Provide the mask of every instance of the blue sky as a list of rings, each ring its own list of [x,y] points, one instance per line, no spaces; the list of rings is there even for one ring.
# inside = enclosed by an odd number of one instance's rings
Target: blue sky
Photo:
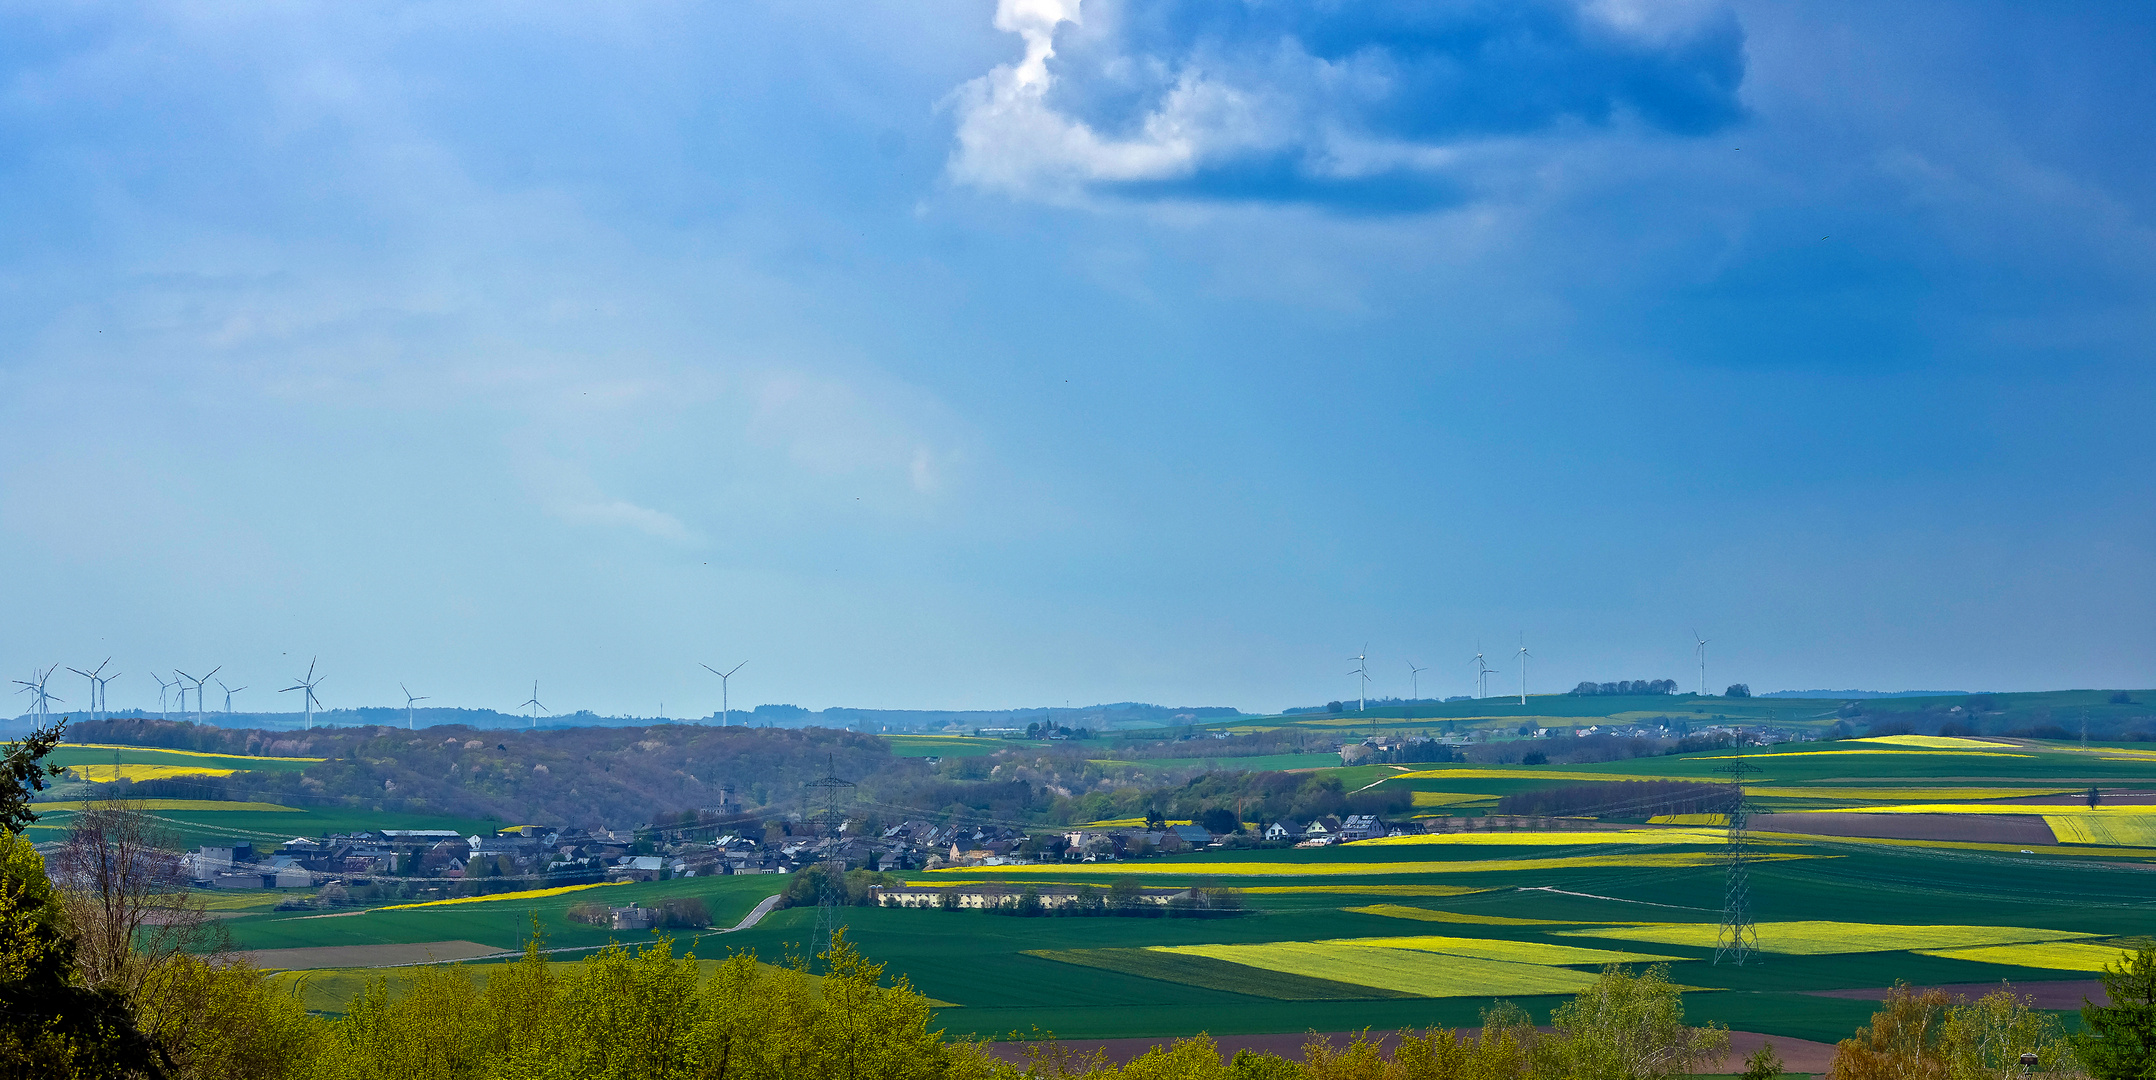
[[[1214,2],[931,1],[851,8],[790,4],[0,4],[0,553],[12,614],[0,628],[3,670],[115,657],[114,705],[155,700],[146,670],[225,664],[255,709],[319,654],[327,705],[389,704],[400,680],[439,703],[514,708],[536,677],[550,708],[691,715],[717,708],[716,666],[746,660],[735,703],[975,708],[1128,699],[1266,709],[1352,695],[1347,658],[1368,644],[1377,692],[1466,693],[1475,651],[1533,650],[1532,685],[1695,675],[1691,633],[1710,637],[1714,688],[2150,687],[2156,650],[2151,343],[2156,341],[2156,19],[2146,5]]]

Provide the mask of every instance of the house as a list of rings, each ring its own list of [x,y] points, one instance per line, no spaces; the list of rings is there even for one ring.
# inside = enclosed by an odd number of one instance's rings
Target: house
[[[666,864],[665,858],[660,856],[621,856],[608,873],[609,878],[616,881],[630,880],[637,881],[649,881],[658,879]]]
[[[1376,815],[1350,815],[1341,825],[1337,835],[1342,842],[1375,838],[1384,836],[1384,826]]]
[[[945,894],[950,894],[956,907],[968,910],[1016,908],[1027,888],[993,882],[941,888],[933,886],[913,885],[893,887],[870,886],[871,903],[877,906],[912,908],[940,908]],[[1061,885],[1043,885],[1033,887],[1043,907],[1053,909],[1076,903],[1080,894],[1079,888]],[[1177,897],[1189,897],[1192,891],[1188,888],[1149,887],[1140,889],[1138,902],[1164,906]],[[1105,902],[1107,890],[1097,890]]]
[[[1194,824],[1169,826],[1168,832],[1181,840],[1192,849],[1210,845],[1217,838],[1205,828]]]
[[[645,930],[653,927],[655,920],[655,910],[634,906],[609,909],[609,923],[613,930]]]
[[[1273,823],[1266,828],[1262,835],[1267,841],[1300,841],[1306,836],[1306,830],[1301,824],[1287,820],[1280,820]]]

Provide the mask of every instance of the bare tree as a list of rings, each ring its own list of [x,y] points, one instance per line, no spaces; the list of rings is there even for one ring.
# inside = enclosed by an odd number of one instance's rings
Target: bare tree
[[[91,804],[77,813],[66,842],[53,860],[54,877],[71,925],[79,937],[77,958],[82,979],[91,987],[110,988],[135,998],[149,973],[182,952],[228,952],[226,936],[193,897],[175,837],[142,812],[140,803],[114,799]]]

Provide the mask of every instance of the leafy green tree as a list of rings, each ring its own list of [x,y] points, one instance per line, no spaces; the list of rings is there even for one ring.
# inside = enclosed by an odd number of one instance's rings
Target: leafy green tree
[[[2156,1075],[2156,946],[2145,946],[2133,953],[2123,955],[2116,964],[2107,964],[2101,976],[2110,1004],[2105,1007],[2086,1002],[2081,1011],[2082,1031],[2075,1041],[2077,1056],[2095,1080],[2145,1080]]]
[[[1728,1051],[1728,1033],[1721,1026],[1693,1027],[1686,1024],[1680,992],[1669,980],[1667,964],[1656,964],[1637,976],[1617,965],[1606,966],[1595,983],[1552,1014],[1552,1023],[1560,1036],[1567,1075],[1598,1080],[1665,1080],[1705,1070],[1699,1067]]]
[[[1747,1058],[1745,1071],[1741,1074],[1741,1080],[1779,1080],[1785,1070],[1785,1063],[1774,1050],[1772,1041],[1763,1041],[1761,1047]]]
[[[34,730],[22,740],[8,745],[4,755],[0,755],[0,828],[11,834],[19,834],[38,818],[30,808],[30,798],[46,787],[49,778],[60,775],[65,769],[43,760],[60,742],[68,721],[64,718],[51,726]]]
[[[2035,1053],[2037,1070],[2048,1074],[2071,1068],[2075,1061],[2072,1048],[2056,1015],[2033,1008],[2033,998],[2018,998],[2003,987],[1975,1001],[1948,1007],[1940,1036],[1940,1052],[1948,1076],[1954,1080],[1987,1080],[2016,1075],[2023,1053]]]

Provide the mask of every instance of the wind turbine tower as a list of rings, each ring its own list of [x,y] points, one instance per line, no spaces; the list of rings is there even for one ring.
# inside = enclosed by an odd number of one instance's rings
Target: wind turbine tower
[[[747,661],[742,661],[733,669],[723,673],[708,665],[701,665],[707,670],[720,677],[722,681],[722,727],[728,726],[730,718],[729,682],[731,675],[739,670]]]
[[[1350,658],[1358,662],[1358,668],[1351,670],[1348,674],[1359,676],[1358,712],[1365,711],[1367,702],[1367,687],[1369,680],[1366,661],[1367,644],[1364,651],[1357,656]]]
[[[58,665],[41,672],[34,668],[32,681],[13,680],[24,689],[18,693],[33,693],[34,708],[40,728],[46,725],[49,715],[48,702],[65,700],[49,694],[46,689],[46,682]]]
[[[1478,668],[1478,684],[1477,699],[1487,697],[1487,682],[1489,673],[1492,669],[1487,663],[1485,655],[1481,650],[1478,642],[1478,651],[1474,658]]]
[[[1411,670],[1411,694],[1414,699],[1419,700],[1419,671],[1428,669],[1425,667],[1418,667],[1409,660],[1408,665]]]
[[[89,706],[93,721],[102,719],[99,707],[101,696],[99,692],[100,683],[99,675],[110,662],[109,658],[91,671],[85,671],[71,667],[67,669],[73,673],[85,677],[90,683],[91,696]]]
[[[167,693],[170,687],[160,675],[153,671],[152,676],[158,683],[160,690],[160,713],[161,719],[169,720],[169,711],[167,705]]]
[[[405,686],[400,683],[400,688],[405,694],[407,698],[408,730],[416,730],[414,704],[419,700],[428,700],[426,696],[413,696]]]
[[[537,697],[537,683],[535,679],[531,698],[518,708],[532,708],[536,710],[530,717],[530,728],[535,731],[537,716],[547,712],[546,708]]]
[[[306,715],[305,728],[311,731],[313,710],[320,704],[314,690],[322,679],[314,675],[317,658],[311,658],[309,668],[305,677],[296,680],[296,684],[279,692],[289,692],[295,690],[303,691],[303,703]]]
[[[229,715],[233,712],[232,705],[232,695],[237,692],[244,691],[247,687],[232,688],[225,685],[219,680],[220,686],[224,693],[224,712]]]
[[[1521,675],[1521,688],[1520,703],[1524,706],[1527,702],[1527,664],[1530,654],[1524,645],[1523,639],[1518,653]]]
[[[93,707],[98,711],[99,715],[109,718],[109,709],[107,693],[107,685],[122,674],[116,673],[95,678],[96,697]]]
[[[1708,639],[1700,638],[1695,630],[1696,647],[1695,649],[1700,668],[1700,696],[1707,696],[1707,649]]]
[[[203,720],[206,708],[203,692],[204,684],[212,679],[217,672],[221,669],[221,665],[210,670],[206,675],[199,679],[189,678],[194,682],[197,700],[197,707],[196,714],[198,723]]]

